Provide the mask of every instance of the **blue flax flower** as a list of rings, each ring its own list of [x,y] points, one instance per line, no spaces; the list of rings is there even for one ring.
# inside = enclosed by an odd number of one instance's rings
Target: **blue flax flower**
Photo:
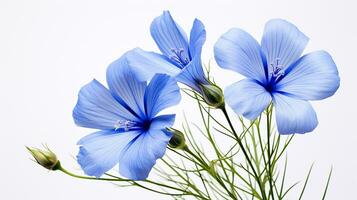
[[[301,32],[292,24],[284,20],[278,19],[267,21],[262,40],[260,45],[250,34],[238,28],[234,28],[222,35],[216,43],[214,49],[216,61],[220,67],[238,72],[248,78],[233,84],[225,89],[225,98],[230,107],[237,113],[242,115],[251,120],[257,118],[270,103],[272,101],[275,107],[276,115],[277,127],[280,134],[306,133],[311,131],[317,126],[318,122],[316,114],[308,100],[320,100],[328,97],[334,94],[338,88],[340,80],[336,66],[330,55],[324,51],[316,51],[300,57],[308,41],[308,37]]]
[[[162,15],[154,19],[150,28],[151,34],[162,54],[145,51],[139,48],[134,49],[126,53],[126,55],[130,64],[141,77],[149,77],[156,73],[164,73],[174,77],[179,81],[185,84],[200,93],[202,93],[200,86],[202,85],[209,84],[203,72],[201,60],[201,50],[206,38],[206,32],[204,26],[200,20],[195,19],[191,31],[189,41],[186,34],[183,30],[173,19],[169,11],[164,11]]]
[[[99,177],[119,163],[119,171],[122,176],[135,180],[141,180],[146,178],[156,161],[164,155],[168,143],[173,133],[167,131],[165,127],[170,127],[174,124],[175,115],[157,115],[161,110],[174,105],[180,101],[180,94],[176,81],[171,78],[168,75],[158,74],[154,76],[148,85],[146,81],[139,80],[128,65],[126,60],[123,56],[109,66],[107,72],[107,82],[109,90],[96,80],[94,80],[80,89],[77,103],[73,111],[73,117],[76,124],[80,126],[89,128],[100,129],[100,131],[91,134],[82,138],[78,143],[80,149],[77,156],[78,162],[86,174],[93,176]]]

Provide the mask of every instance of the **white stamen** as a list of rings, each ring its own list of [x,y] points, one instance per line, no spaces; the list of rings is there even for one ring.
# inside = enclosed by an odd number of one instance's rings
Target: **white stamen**
[[[135,126],[135,122],[134,122],[127,120],[118,120],[114,125],[114,129],[117,130],[121,128],[125,129],[123,130],[125,131],[129,131],[129,129]]]

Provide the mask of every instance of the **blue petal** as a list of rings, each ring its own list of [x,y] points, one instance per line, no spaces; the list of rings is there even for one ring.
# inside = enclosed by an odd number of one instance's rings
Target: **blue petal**
[[[269,71],[269,75],[273,70],[271,65],[277,66],[280,68],[284,69],[288,67],[298,59],[301,55],[308,41],[308,37],[303,34],[296,26],[284,20],[280,19],[273,19],[266,23],[264,32],[263,37],[261,43],[261,47],[266,57]]]
[[[266,77],[261,50],[259,45],[257,41],[248,33],[243,30],[237,28],[233,28],[221,36],[216,43],[214,47],[215,60],[220,67],[231,70],[235,71],[249,78],[254,79],[258,81],[263,84],[267,83],[266,82]]]
[[[113,129],[115,125],[118,120],[124,120],[137,121],[138,119],[122,105],[117,101],[114,98],[108,90],[101,84],[98,81],[94,80],[89,83],[81,88],[78,97],[78,101],[73,111],[73,116],[75,123],[79,126],[90,128],[101,129]]]
[[[195,56],[191,62],[183,69],[181,70],[180,74],[177,75],[176,78],[179,82],[181,82],[195,90],[200,93],[201,91],[200,86],[198,85],[203,84],[209,84],[209,83],[206,78],[203,70],[200,56]]]
[[[166,108],[177,104],[180,102],[181,98],[179,87],[174,79],[167,75],[161,74],[156,74],[150,82],[147,88],[145,95],[145,101],[146,115],[150,119],[156,116],[157,113]]]
[[[172,127],[174,123],[175,119],[175,114],[171,114],[169,115],[163,115],[155,117],[151,122],[150,129],[151,130],[161,130]]]
[[[318,100],[326,98],[333,95],[339,87],[340,81],[337,68],[332,58],[327,52],[323,51],[317,51],[306,55],[301,58],[293,65],[287,71],[285,76],[278,82],[276,86],[276,90],[281,92],[288,93],[300,99],[309,100]]]
[[[276,112],[276,119],[278,131],[281,134],[291,134],[298,133],[302,134],[304,133],[313,131],[318,124],[318,122],[316,114],[310,103],[308,101],[297,99],[278,93],[273,93],[273,100]]]
[[[119,165],[119,171],[122,176],[129,178],[133,180],[143,180],[147,178],[149,174],[157,159],[162,158],[165,153],[167,145],[172,135],[168,131],[151,130],[141,135],[127,147],[120,160]]]
[[[189,47],[190,53],[192,57],[196,56],[200,56],[201,54],[202,47],[206,39],[206,32],[205,28],[203,24],[200,20],[196,19],[195,18],[191,31],[190,36]]]
[[[107,81],[109,88],[113,95],[119,101],[124,103],[129,107],[127,108],[131,110],[141,119],[145,116],[144,97],[146,86],[147,86],[146,81],[141,81],[134,72],[128,64],[125,55],[119,59],[111,64],[109,66],[107,70]]]
[[[257,118],[264,110],[268,106],[272,99],[270,93],[267,92],[264,87],[257,83],[257,81],[253,79],[245,79],[228,86],[225,90],[225,99],[227,103],[237,114],[241,114],[248,119],[253,120]]]
[[[114,167],[119,161],[122,152],[129,143],[141,134],[137,131],[117,133],[113,131],[100,131],[84,137],[77,143],[80,145],[80,150],[77,156],[77,160],[83,170],[87,175],[99,177]]]
[[[126,55],[127,61],[130,66],[135,72],[143,80],[149,80],[157,73],[167,74],[171,76],[175,76],[180,72],[180,68],[173,64],[171,60],[169,60],[166,56],[162,55],[152,52],[145,51],[139,48],[136,48],[132,50],[127,52]]]
[[[184,50],[183,54],[188,58],[189,57],[187,36],[186,35],[179,26],[173,19],[169,11],[164,11],[162,15],[154,19],[152,23],[150,28],[151,34],[156,43],[160,50],[163,54],[170,58],[172,55],[172,49],[178,50],[180,49]]]

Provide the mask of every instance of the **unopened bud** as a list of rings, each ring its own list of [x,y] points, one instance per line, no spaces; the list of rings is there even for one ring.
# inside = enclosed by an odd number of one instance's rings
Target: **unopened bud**
[[[184,134],[180,131],[172,128],[167,128],[173,135],[170,140],[168,146],[169,144],[169,147],[177,149],[185,149],[187,146],[185,140]]]
[[[209,162],[209,170],[211,174],[216,174],[216,167],[215,167],[218,161],[219,160],[213,160]]]
[[[220,107],[224,106],[224,96],[221,88],[213,84],[207,84],[205,85],[200,85],[200,87],[202,91],[202,96],[204,100],[208,105],[213,107],[216,108],[222,108]]]
[[[45,150],[37,149],[39,148],[34,148],[26,147],[33,157],[38,164],[50,170],[57,170],[57,169],[59,165],[59,160],[58,160],[56,155],[47,147],[45,145]]]

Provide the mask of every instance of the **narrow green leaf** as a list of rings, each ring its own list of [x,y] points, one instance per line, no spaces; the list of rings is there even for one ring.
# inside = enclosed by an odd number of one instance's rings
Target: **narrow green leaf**
[[[281,186],[279,194],[279,199],[281,199],[284,187],[286,174],[287,169],[287,165],[288,159],[286,155],[284,166],[283,174],[282,179]]]
[[[300,195],[299,200],[301,200],[306,188],[310,175],[314,164],[312,164],[310,168],[307,176],[305,180],[303,188]]]
[[[333,169],[333,167],[331,167],[328,178],[324,192],[322,199],[323,200],[325,199],[329,185],[332,173]]]

